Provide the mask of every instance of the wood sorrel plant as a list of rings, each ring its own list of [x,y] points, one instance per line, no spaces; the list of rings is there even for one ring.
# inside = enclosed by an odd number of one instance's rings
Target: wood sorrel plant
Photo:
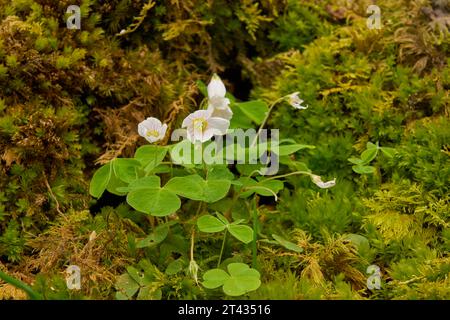
[[[271,132],[270,138],[264,128],[272,110],[278,103],[287,102],[295,109],[305,109],[297,92],[281,98],[269,105],[262,101],[237,102],[226,90],[218,75],[214,75],[207,87],[199,82],[200,89],[207,98],[201,104],[204,108],[189,115],[181,124],[184,129],[174,130],[172,141],[185,137],[181,141],[168,145],[157,144],[166,134],[167,125],[154,118],[148,118],[139,124],[138,131],[150,144],[137,149],[133,158],[117,158],[104,165],[95,172],[90,185],[90,195],[99,199],[105,191],[121,196],[126,196],[126,202],[136,211],[148,215],[152,226],[151,234],[136,243],[136,248],[154,248],[163,244],[170,232],[177,232],[190,241],[190,250],[179,259],[176,267],[171,263],[166,270],[171,274],[185,270],[199,284],[199,270],[203,273],[201,285],[209,289],[222,288],[226,295],[239,296],[258,288],[261,284],[257,265],[258,219],[258,200],[259,196],[278,198],[278,194],[284,187],[283,178],[301,174],[310,176],[312,182],[322,189],[335,186],[335,180],[325,182],[318,176],[313,174],[304,164],[293,159],[291,155],[300,150],[314,146],[299,144],[290,139],[278,140],[277,131]],[[136,268],[121,276],[118,282],[118,298],[131,298],[139,291],[138,297],[161,298],[161,285],[154,285],[161,275],[150,277],[146,268],[140,266],[144,277],[152,280],[144,286],[148,289],[142,290],[142,281]],[[201,242],[205,234],[221,234],[222,240],[219,253],[202,261],[196,262],[195,241],[199,230]],[[226,241],[238,241],[243,247],[249,245],[252,251],[252,267],[242,262],[223,264]],[[286,247],[287,242],[281,237],[274,235],[275,243]],[[279,166],[292,171],[276,176]],[[236,206],[247,211],[247,215],[238,215]],[[213,262],[218,268],[203,271]],[[276,170],[269,169],[276,162]],[[205,160],[205,150],[210,158]],[[237,135],[238,143],[233,142]]]

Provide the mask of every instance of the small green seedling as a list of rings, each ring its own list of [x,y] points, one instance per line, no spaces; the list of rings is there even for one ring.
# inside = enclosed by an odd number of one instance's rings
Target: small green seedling
[[[378,142],[375,144],[368,142],[366,148],[366,150],[362,152],[360,158],[352,157],[347,160],[355,165],[352,166],[353,171],[359,174],[371,174],[375,173],[375,167],[369,165],[370,162],[374,160],[377,156],[380,150],[385,155],[390,158],[392,158],[396,151],[394,148],[384,147],[380,147]]]

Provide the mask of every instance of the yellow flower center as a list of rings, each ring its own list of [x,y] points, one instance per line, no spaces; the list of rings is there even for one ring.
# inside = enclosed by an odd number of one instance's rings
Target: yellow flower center
[[[149,137],[155,137],[155,138],[159,137],[159,132],[156,130],[149,130],[146,132],[146,136]]]
[[[193,120],[193,126],[195,130],[199,130],[203,133],[206,129],[208,124],[206,120],[207,119],[202,118],[198,118]]]

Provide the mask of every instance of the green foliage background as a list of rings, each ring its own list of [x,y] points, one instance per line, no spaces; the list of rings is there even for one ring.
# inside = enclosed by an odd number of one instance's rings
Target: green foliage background
[[[236,98],[255,97],[270,101],[297,90],[310,108],[300,113],[281,105],[270,120],[271,127],[280,128],[282,137],[294,138],[300,143],[315,145],[316,149],[299,151],[295,157],[321,176],[338,179],[335,188],[317,191],[308,179],[292,177],[278,203],[261,204],[259,233],[263,235],[279,234],[305,250],[300,253],[259,243],[262,287],[247,297],[261,299],[450,299],[449,120],[450,55],[449,40],[449,1],[404,0],[398,1],[380,0],[382,30],[368,30],[366,23],[368,1],[351,2],[336,0],[255,0],[81,1],[82,30],[68,30],[65,26],[65,12],[71,1],[0,0],[0,268],[27,282],[47,298],[115,298],[115,282],[133,267],[152,276],[156,298],[224,298],[217,293],[203,290],[185,273],[165,270],[177,256],[185,257],[189,244],[175,234],[149,265],[144,258],[156,249],[137,250],[135,241],[152,231],[152,223],[112,197],[96,204],[88,195],[88,185],[96,166],[118,156],[130,156],[143,141],[137,135],[136,124],[149,115],[165,119],[173,129],[202,100],[194,81],[207,81],[213,71],[219,73]],[[377,168],[374,175],[356,175],[348,158],[360,155],[369,141],[397,149],[393,159],[380,155],[372,164]],[[65,290],[64,271],[68,264],[77,264],[90,275],[83,279],[82,293]],[[366,268],[374,263],[382,269],[382,289],[370,291],[366,287]],[[23,293],[0,283],[0,298],[23,298]],[[221,244],[219,238],[207,247],[197,248],[205,259]],[[244,254],[231,245],[225,249],[238,263]]]

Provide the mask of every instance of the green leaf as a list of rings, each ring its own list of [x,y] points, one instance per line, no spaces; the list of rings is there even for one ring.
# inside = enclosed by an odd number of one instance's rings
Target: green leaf
[[[204,286],[209,289],[213,289],[217,288],[221,286],[230,278],[229,274],[225,271],[221,269],[211,269],[213,270],[208,270],[203,276],[204,281],[203,282],[203,286]]]
[[[269,180],[266,179],[259,181],[246,177],[242,177],[237,180],[241,182],[244,189],[248,189],[247,191],[243,191],[240,196],[242,198],[248,197],[254,193],[264,196],[273,196],[275,195],[284,188],[284,183],[281,181],[273,179]]]
[[[249,266],[243,263],[230,263],[227,267],[228,273],[221,269],[216,269],[208,270],[203,276],[203,286],[209,289],[214,289],[223,286],[223,291],[230,296],[239,296],[258,289],[261,284],[259,272],[255,269],[250,268]]]
[[[208,206],[211,210],[216,211],[223,213],[227,213],[229,210],[231,206],[232,208],[231,212],[233,220],[241,219],[248,220],[249,218],[249,213],[245,205],[245,200],[241,199],[237,199],[233,202],[232,198],[226,197],[217,202],[213,203]]]
[[[149,176],[145,177],[135,180],[132,182],[126,187],[122,187],[117,189],[118,191],[125,192],[129,192],[135,190],[146,188],[159,188],[160,186],[160,177],[155,175],[156,176]]]
[[[203,95],[203,96],[207,98],[208,97],[207,88],[206,84],[202,81],[197,79],[196,84],[199,90]]]
[[[228,231],[236,238],[240,241],[246,244],[250,243],[253,239],[253,230],[249,226],[243,225],[231,224],[229,225],[228,226]]]
[[[220,232],[226,229],[226,225],[222,221],[215,217],[211,215],[205,215],[200,217],[197,221],[197,225],[200,231],[208,233],[215,233]]]
[[[170,275],[174,275],[182,271],[185,265],[185,260],[182,259],[184,258],[179,258],[179,259],[172,261],[167,267],[165,271],[165,274]]]
[[[265,166],[262,164],[237,164],[236,167],[241,176],[248,176],[252,174],[254,172],[263,169]]]
[[[196,174],[182,177],[174,177],[168,181],[164,188],[173,192],[183,197],[190,199],[199,201],[204,199],[204,193],[205,183],[202,177]]]
[[[362,165],[364,162],[364,161],[360,159],[355,157],[352,157],[348,159],[348,161],[354,164],[358,165]]]
[[[229,180],[208,180],[205,182],[204,191],[204,201],[208,202],[209,203],[215,202],[223,198],[227,195],[231,185],[231,181]]]
[[[283,238],[275,234],[272,234],[272,236],[278,244],[289,250],[299,253],[303,252],[303,248],[302,248],[291,242],[286,240]]]
[[[149,172],[161,163],[164,159],[167,153],[168,148],[163,146],[149,145],[144,145],[137,149],[134,156],[141,164],[144,168],[144,171]]]
[[[226,217],[221,214],[217,212],[216,211],[217,218],[221,221],[222,221],[223,224],[228,225],[229,223],[229,222]]]
[[[367,142],[366,147],[367,150],[373,149],[377,149],[378,147],[378,143],[376,144],[370,143],[372,142]]]
[[[361,159],[363,162],[363,164],[367,164],[371,162],[376,157],[378,152],[378,148],[372,148],[365,150],[361,155]]]
[[[278,147],[279,149],[278,155],[281,156],[289,155],[294,153],[300,150],[305,149],[315,149],[315,146],[311,145],[297,144],[292,144],[288,145],[281,145]]]
[[[152,234],[151,234],[145,238],[136,243],[136,247],[139,248],[149,247],[154,246],[160,243],[165,240],[168,235],[169,231],[169,227],[167,224],[163,224],[155,228],[155,229]]]
[[[141,189],[134,190],[127,194],[127,200],[128,204],[138,211],[153,215],[154,216],[166,216],[175,212],[181,207],[181,202],[177,195],[171,191],[163,188],[143,188]]]
[[[140,286],[139,285],[128,273],[125,273],[118,277],[117,281],[116,282],[116,288],[118,291],[116,294],[116,298],[120,300],[122,300],[131,299],[138,290]]]
[[[114,172],[117,178],[121,180],[126,183],[130,183],[138,178],[138,174],[137,171],[140,166],[140,164],[138,160],[127,158],[117,158],[112,161],[113,169]]]
[[[107,187],[106,190],[111,193],[117,195],[121,196],[126,195],[126,192],[120,191],[127,186],[127,183],[124,182],[117,177],[113,172],[110,179]]]
[[[254,125],[251,119],[249,119],[241,109],[234,104],[231,104],[231,108],[233,113],[233,115],[230,121],[230,129],[247,129],[254,128]]]
[[[312,172],[304,162],[290,160],[287,164],[288,164],[290,169],[293,171],[299,171]],[[283,163],[282,160],[282,158],[289,158],[286,156],[282,157],[280,157],[280,162]]]
[[[204,201],[209,203],[218,201],[226,196],[231,185],[231,181],[223,179],[209,179],[205,181],[203,178],[196,174],[188,176],[172,178],[164,187],[164,188],[184,197],[194,200],[200,201]]]
[[[369,246],[369,240],[365,237],[361,235],[357,234],[349,234],[344,238],[352,242],[355,246],[359,248],[361,245],[365,246]]]
[[[356,165],[352,167],[353,171],[360,174],[371,174],[375,173],[375,167],[369,166]]]
[[[92,196],[96,198],[100,198],[103,193],[106,189],[111,177],[111,163],[107,163],[107,164],[101,167],[95,172],[91,181],[89,191]]]
[[[137,297],[137,300],[161,300],[162,298],[162,292],[161,288],[154,287],[150,286],[145,286],[141,288]]]
[[[247,265],[243,263],[230,263],[227,267],[230,277],[226,279],[223,286],[223,290],[227,295],[232,296],[239,296],[251,291],[258,289],[261,284],[259,272],[255,269],[252,269]]]
[[[385,155],[390,158],[394,157],[395,153],[397,152],[396,149],[387,147],[381,147],[380,149],[384,155],[385,153]]]
[[[259,125],[262,123],[268,111],[268,107],[266,103],[263,101],[258,100],[255,100],[246,102],[240,103],[238,103],[234,104],[233,112],[235,108],[236,109],[237,109],[243,113],[246,117],[256,124]]]
[[[176,164],[182,165],[186,167],[195,167],[195,152],[196,152],[195,148],[195,144],[191,143],[187,138],[183,140],[170,146],[170,156],[173,163]]]
[[[170,166],[166,164],[161,164],[159,165],[150,171],[149,172],[153,174],[168,173],[172,170]]]
[[[228,169],[228,166],[224,165],[214,165],[208,167],[207,176],[207,180],[233,180],[234,176],[232,172]]]
[[[132,266],[128,266],[126,269],[129,276],[135,281],[139,284],[141,284],[141,280],[142,280],[141,276],[138,270]]]

